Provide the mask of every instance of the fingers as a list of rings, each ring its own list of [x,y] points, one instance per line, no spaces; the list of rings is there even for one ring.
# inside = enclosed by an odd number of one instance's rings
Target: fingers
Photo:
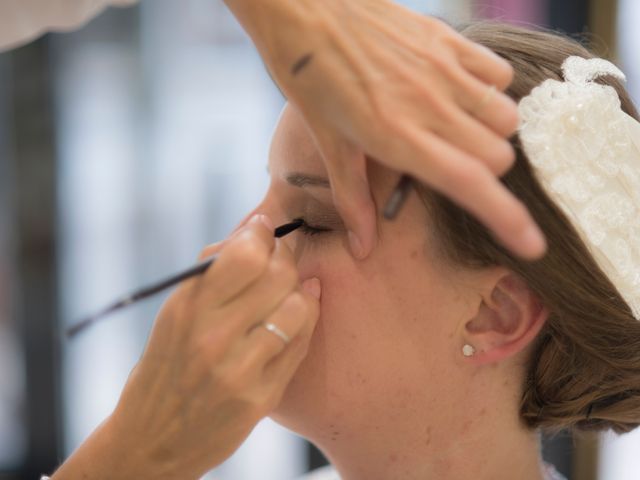
[[[431,160],[428,172],[423,168],[417,168],[411,173],[471,213],[494,233],[498,241],[510,250],[524,258],[533,260],[539,258],[544,252],[546,248],[544,237],[523,204],[496,178],[486,166],[451,146],[437,137],[426,134],[422,131],[408,127],[407,134],[415,148],[415,164],[419,166],[419,160],[427,154]]]
[[[227,240],[223,240],[207,246],[199,253],[198,259],[199,261],[203,261],[213,256],[222,250]]]
[[[260,207],[256,207],[250,212],[246,214],[244,218],[242,218],[240,222],[235,226],[229,235],[229,238],[233,237],[237,233],[255,216],[257,211]],[[274,226],[268,216],[264,216],[263,219],[266,223],[269,228],[274,229]]]
[[[298,289],[291,293],[287,297],[271,315],[267,317],[263,323],[252,330],[247,336],[242,348],[246,351],[246,355],[252,357],[256,363],[264,367],[268,361],[289,347],[303,330],[314,327],[319,313],[318,299],[303,289]],[[264,327],[270,323],[289,340],[286,342],[277,334]],[[310,280],[317,284],[319,289],[319,283],[317,279]]]
[[[514,73],[513,68],[510,63],[486,47],[471,41],[462,36],[462,41],[458,43],[459,53],[459,62],[468,72],[487,85],[494,85],[501,91],[505,90],[512,82]]]
[[[293,254],[283,241],[277,239],[275,250],[263,275],[252,284],[235,297],[222,306],[220,312],[221,324],[228,324],[228,328],[233,331],[233,335],[243,335],[252,327],[268,318],[297,287],[299,278]]]
[[[256,214],[255,211],[250,212],[236,225],[227,238],[213,244],[207,246],[199,253],[198,259],[202,261],[218,253],[230,240],[237,236],[248,223],[252,219],[257,216],[269,230],[274,231],[275,228],[270,218],[266,215]]]
[[[349,144],[342,137],[325,135],[320,129],[316,128],[315,135],[324,160],[331,186],[335,205],[343,220],[348,231],[348,236],[352,254],[359,259],[365,258],[372,250],[377,242],[376,229],[376,211],[369,185],[366,169],[366,159],[363,151]]]
[[[503,175],[512,167],[515,157],[515,153],[510,143],[465,112],[457,109],[451,109],[449,116],[451,120],[433,129],[437,134],[452,145],[456,144],[463,145],[466,153],[480,160],[497,176]]]
[[[517,105],[511,98],[501,93],[495,91],[492,86],[486,86],[482,85],[482,90],[478,90],[467,100],[461,102],[461,105],[474,121],[478,120],[487,127],[499,135],[504,138],[510,137],[518,128],[519,121]],[[505,141],[505,143],[511,150],[511,156],[515,155],[509,143]]]
[[[223,365],[218,366],[221,371],[241,372],[243,377],[252,379],[248,390],[251,396],[266,407],[262,415],[266,414],[279,403],[282,394],[298,366],[306,354],[310,340],[319,316],[320,283],[317,277],[304,282],[302,287],[291,293],[270,316],[266,318],[264,323],[251,330],[228,357]],[[276,334],[266,329],[264,324],[272,324],[287,337],[291,340],[287,344]]]
[[[209,296],[208,301],[221,306],[258,279],[267,269],[275,241],[271,222],[262,215],[256,215],[247,223],[246,228],[239,232],[233,237],[226,241],[225,245],[218,255],[216,262],[204,273],[201,284],[206,286],[207,291],[216,293]]]
[[[253,278],[256,272],[263,272],[251,282],[247,280],[243,283],[231,280],[236,287],[225,291],[220,283],[214,284],[219,276],[228,283],[230,274],[239,275],[238,259],[246,257],[245,237],[254,244],[248,254],[253,255],[262,248],[266,239],[250,238],[245,231],[261,236],[262,222],[259,217],[250,220],[244,230],[236,235],[221,252],[215,265],[222,266],[217,273],[217,277],[211,276],[197,291],[198,298],[197,317],[189,331],[190,343],[207,360],[203,365],[209,364],[215,369],[240,371],[255,379],[261,373],[265,363],[284,348],[285,344],[276,334],[282,332],[285,339],[295,338],[309,319],[316,321],[318,309],[317,300],[310,294],[300,290],[296,264],[292,252],[282,240],[276,238],[273,252],[266,254],[266,268],[254,268],[262,264],[262,252],[259,261],[251,261],[243,266],[243,275]],[[235,260],[236,264],[233,270],[224,267],[223,259]],[[319,284],[316,278],[310,290],[319,298]],[[263,327],[251,328],[269,323],[276,326],[276,333],[272,332]]]
[[[461,107],[473,117],[474,121],[477,119],[501,137],[508,137],[518,128],[518,115],[517,104],[507,95],[499,91],[492,91],[493,84],[485,84],[463,70],[455,70],[456,81],[460,86],[463,93],[458,95],[458,101]]]
[[[274,408],[278,403],[288,385],[303,359],[306,357],[311,339],[319,318],[320,283],[317,279],[311,279],[304,283],[305,296],[308,305],[306,321],[299,330],[297,336],[292,338],[291,342],[283,348],[274,346],[274,350],[282,350],[279,354],[269,357],[269,352],[265,353],[265,358],[271,358],[264,366],[263,375],[263,388],[268,391],[270,396],[274,397]],[[276,336],[275,340],[279,340]]]

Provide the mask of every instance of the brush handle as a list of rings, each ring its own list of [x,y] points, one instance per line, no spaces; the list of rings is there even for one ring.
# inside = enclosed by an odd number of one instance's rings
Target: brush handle
[[[72,337],[105,316],[113,312],[121,309],[136,302],[149,297],[175,285],[189,278],[202,274],[215,262],[217,255],[211,257],[202,261],[186,270],[176,274],[168,278],[134,292],[116,301],[106,308],[91,316],[84,319],[71,327],[67,331],[67,336]],[[282,237],[292,232],[304,224],[304,220],[298,219],[290,223],[277,227],[274,232],[274,236],[278,238]]]
[[[106,315],[160,292],[177,284],[187,279],[204,273],[218,257],[214,256],[209,258],[182,272],[149,286],[136,291],[118,300],[109,306],[97,313],[84,319],[67,330],[67,336],[72,337]]]

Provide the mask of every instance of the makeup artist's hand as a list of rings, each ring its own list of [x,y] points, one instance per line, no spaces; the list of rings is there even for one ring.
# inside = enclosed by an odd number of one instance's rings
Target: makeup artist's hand
[[[513,165],[514,153],[507,139],[517,128],[517,109],[515,103],[501,92],[511,83],[513,73],[510,65],[488,49],[470,41],[439,20],[415,13],[389,0],[300,0],[293,2],[286,0],[224,0],[251,36],[275,79],[285,94],[304,114],[325,157],[336,204],[352,234],[352,250],[357,257],[365,257],[375,244],[376,215],[366,175],[365,154],[395,170],[407,173],[445,195],[470,212],[491,229],[505,246],[526,258],[537,258],[543,253],[544,241],[536,236],[538,229],[524,206],[497,179]]]
[[[202,276],[184,282],[165,304],[156,320],[145,352],[130,376],[115,411],[95,435],[92,456],[84,456],[109,465],[104,476],[90,470],[58,471],[53,480],[84,478],[135,479],[169,478],[195,479],[225,460],[234,452],[258,422],[277,406],[286,387],[305,355],[319,312],[320,285],[318,279],[310,279],[300,285],[293,255],[283,241],[274,238],[274,231],[267,217],[255,216],[228,240],[203,251],[203,259],[219,252],[215,264]],[[278,336],[260,325],[270,321],[292,339],[288,345]]]

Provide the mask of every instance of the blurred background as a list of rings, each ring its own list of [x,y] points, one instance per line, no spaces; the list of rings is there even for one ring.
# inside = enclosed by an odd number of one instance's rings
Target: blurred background
[[[25,47],[0,55],[0,479],[33,479],[54,469],[112,410],[127,377],[142,350],[162,296],[120,313],[69,343],[61,335],[71,323],[127,291],[192,263],[203,245],[224,237],[263,195],[269,182],[265,168],[270,136],[284,102],[245,34],[219,0],[143,0],[138,7],[108,10],[78,32],[49,35]],[[632,0],[487,0],[404,0],[408,7],[458,23],[481,17],[540,24],[572,34],[585,34],[599,52],[618,61],[628,76],[628,86],[637,102],[640,98],[640,65],[636,62],[640,38],[640,2]],[[303,440],[267,419],[261,422],[238,452],[228,461],[205,478],[287,480],[325,463],[320,453]],[[640,476],[640,432],[621,436],[545,438],[545,456],[570,480],[637,480]]]

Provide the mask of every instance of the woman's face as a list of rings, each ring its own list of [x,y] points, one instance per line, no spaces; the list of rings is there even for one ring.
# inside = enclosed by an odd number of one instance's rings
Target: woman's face
[[[364,428],[385,428],[385,422],[393,422],[401,428],[403,418],[413,416],[406,407],[419,398],[426,411],[438,412],[436,422],[445,422],[453,400],[464,395],[459,377],[462,320],[472,316],[472,302],[465,302],[464,279],[446,270],[434,257],[429,243],[426,210],[413,192],[395,221],[386,221],[378,214],[378,243],[369,257],[362,261],[355,260],[350,253],[346,230],[334,207],[323,161],[301,116],[292,106],[286,106],[276,130],[269,158],[270,189],[255,211],[268,214],[277,225],[301,217],[318,231],[299,230],[284,239],[295,253],[301,279],[318,277],[322,286],[320,316],[308,353],[289,386],[280,405],[271,417],[283,425],[319,443]],[[398,180],[398,175],[370,161],[368,170],[372,191],[378,211]]]

